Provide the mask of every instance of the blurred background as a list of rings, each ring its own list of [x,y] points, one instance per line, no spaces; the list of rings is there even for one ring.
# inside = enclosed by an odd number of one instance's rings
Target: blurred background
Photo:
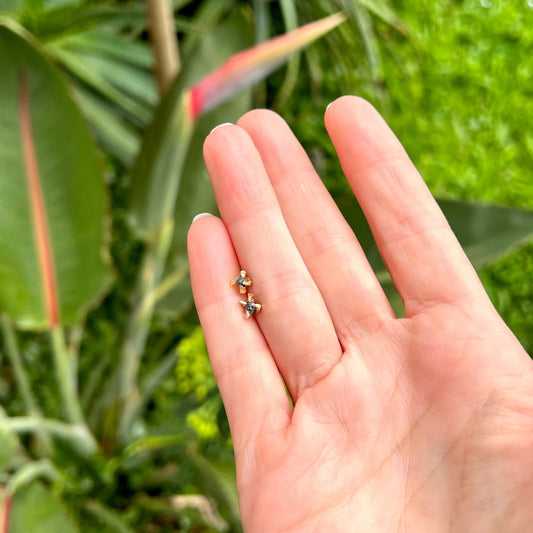
[[[191,298],[185,247],[186,232],[194,214],[216,209],[201,157],[202,138],[219,122],[234,121],[252,106],[273,108],[288,121],[357,234],[399,314],[402,308],[344,179],[322,121],[327,104],[342,94],[358,94],[373,103],[393,128],[439,202],[476,268],[495,306],[529,353],[533,353],[533,2],[529,0],[201,0],[146,1],[92,0],[0,0],[0,441],[0,532],[197,532],[240,531],[231,437]],[[221,66],[222,88],[206,76],[240,51],[286,33],[271,65],[254,56],[250,73],[236,55],[234,72]],[[318,40],[301,42],[290,32],[323,18]],[[230,90],[224,103],[214,101],[225,89]],[[342,11],[346,20],[325,18]],[[28,170],[35,159],[38,171]]]

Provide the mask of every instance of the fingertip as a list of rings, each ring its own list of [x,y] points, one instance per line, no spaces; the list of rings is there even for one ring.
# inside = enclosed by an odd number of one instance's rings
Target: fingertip
[[[210,135],[216,130],[223,127],[227,126],[231,126],[234,125],[230,122],[226,122],[219,124],[212,128],[212,129],[209,134]]]
[[[213,231],[210,227],[212,221],[218,218],[210,213],[204,212],[206,213],[200,213],[195,216],[192,221],[188,231],[187,238],[188,251],[190,255],[196,243],[200,243]]]
[[[369,113],[378,114],[378,112],[370,102],[361,97],[353,95],[343,95],[331,102],[326,108],[325,115],[326,127],[328,126],[328,122],[340,116],[353,115],[358,116]]]
[[[269,127],[270,124],[286,123],[281,116],[272,110],[260,108],[262,109],[254,109],[246,113],[237,121],[237,125],[247,131],[254,130],[265,127]]]
[[[206,137],[203,144],[203,152],[205,157],[208,152],[213,144],[216,144],[216,140],[219,136],[224,130],[235,127],[235,125],[229,122],[226,122],[216,125],[210,132]]]
[[[205,213],[200,213],[193,217],[192,223],[196,222],[198,219],[209,216],[212,216],[212,214],[208,212],[203,212]]]
[[[229,147],[243,142],[247,142],[248,135],[243,128],[235,124],[227,122],[220,124],[211,130],[204,141],[203,150],[204,157],[209,170],[209,164],[208,164],[210,157],[216,154],[225,153]]]

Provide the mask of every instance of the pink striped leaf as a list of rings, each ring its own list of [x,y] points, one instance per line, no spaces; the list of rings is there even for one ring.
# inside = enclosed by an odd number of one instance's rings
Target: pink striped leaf
[[[192,115],[196,117],[212,109],[235,94],[241,89],[262,79],[276,69],[293,53],[301,49],[328,32],[345,20],[344,15],[337,13],[306,25],[291,32],[273,39],[237,54],[191,89]]]
[[[197,58],[205,59],[201,53],[185,59],[182,71],[158,107],[152,123],[146,132],[140,153],[132,172],[131,203],[131,220],[132,226],[141,239],[150,240],[161,226],[164,220],[174,216],[175,207],[180,204],[179,195],[187,189],[190,196],[195,198],[195,187],[205,179],[196,173],[184,175],[183,171],[187,160],[195,159],[201,161],[201,150],[191,139],[199,128],[199,119],[207,118],[207,112],[221,109],[216,119],[235,120],[234,112],[225,115],[222,103],[239,96],[244,88],[267,76],[293,53],[301,49],[342,22],[344,15],[335,14],[258,45],[233,54],[226,60],[221,61],[222,65],[196,83],[190,79],[198,79],[197,74],[210,65],[210,61],[198,65]],[[225,36],[219,43],[220,50],[225,53],[234,44],[240,41],[240,35],[247,26],[246,21],[240,20],[240,28]],[[184,242],[184,233],[189,223],[188,219],[185,226],[176,228],[178,242]],[[208,132],[209,121],[201,120],[201,129]],[[216,51],[210,55],[216,59],[220,54]],[[232,106],[244,113],[242,106]],[[179,213],[175,222],[181,222]],[[211,123],[210,128],[217,124]]]
[[[27,37],[0,24],[0,101],[2,105],[0,117],[0,312],[4,312],[21,327],[32,329],[49,329],[61,324],[72,324],[79,320],[91,302],[96,301],[111,281],[110,270],[105,260],[107,252],[104,236],[106,213],[106,196],[101,167],[86,125],[68,91],[62,77]]]

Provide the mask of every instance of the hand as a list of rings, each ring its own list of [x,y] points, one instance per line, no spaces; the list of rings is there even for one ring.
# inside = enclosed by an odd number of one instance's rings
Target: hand
[[[383,259],[404,302],[405,318],[396,318],[357,241],[285,122],[272,112],[260,110],[247,113],[237,124],[216,128],[205,141],[205,158],[223,221],[212,216],[196,219],[189,232],[189,252],[194,295],[214,371],[230,422],[236,457],[239,499],[246,532],[497,532],[532,531],[533,515],[533,363],[498,316],[440,210],[400,144],[379,115],[366,101],[353,97],[342,97],[329,106],[324,120],[348,180],[370,224]],[[244,320],[238,291],[228,283],[242,268],[254,279],[250,291],[264,308],[253,318]]]

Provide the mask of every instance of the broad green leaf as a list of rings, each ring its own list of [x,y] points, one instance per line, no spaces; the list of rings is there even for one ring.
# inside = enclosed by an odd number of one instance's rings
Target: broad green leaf
[[[70,533],[79,533],[78,528],[59,497],[39,482],[34,482],[22,488],[15,493],[12,500],[7,533],[49,533],[53,532]]]
[[[143,124],[148,122],[151,117],[151,111],[135,98],[130,96],[115,86],[109,78],[109,68],[104,72],[102,72],[102,64],[97,64],[97,60],[86,55],[74,53],[69,50],[57,47],[59,48],[54,48],[55,59],[63,64],[70,74],[90,86],[101,95],[112,102],[133,118],[138,118]]]
[[[529,210],[448,199],[437,199],[440,207],[474,267],[481,268],[533,239],[533,211]],[[382,261],[368,224],[361,209],[355,200],[344,197],[336,200],[344,216],[356,234],[378,278],[382,283],[396,312],[401,312],[401,302],[398,294],[394,288]]]
[[[342,15],[336,14],[302,27],[288,34],[274,38],[267,42],[234,55],[220,67],[189,89],[190,72],[194,72],[197,64],[195,60],[186,63],[184,68],[157,109],[154,119],[148,130],[132,175],[132,223],[137,232],[145,239],[160,227],[163,221],[174,208],[190,139],[196,119],[237,94],[243,89],[266,76],[286,60],[290,55],[332,29],[345,19]]]
[[[48,43],[47,48],[60,59],[62,52],[68,52],[68,59],[67,68],[71,63],[69,58],[74,58],[76,62],[81,64],[83,71],[78,67],[73,73],[91,84],[100,92],[108,97],[115,96],[107,94],[107,87],[111,86],[132,99],[152,106],[157,103],[157,93],[152,71],[153,67],[153,61],[149,48],[145,45],[100,29],[66,36]],[[131,105],[128,100],[124,108],[127,112]],[[89,79],[85,74],[86,70],[92,74]],[[114,99],[118,105],[122,105],[122,101]]]
[[[168,220],[174,210],[178,190],[193,128],[193,121],[190,111],[190,97],[184,90],[184,69],[156,109],[153,121],[146,131],[140,152],[132,171],[131,183],[131,209],[130,218],[132,227],[140,237],[148,241],[159,231],[164,220]]]
[[[0,69],[2,76],[0,95],[2,118],[0,125],[0,309],[21,327],[43,329],[62,323],[71,324],[77,321],[92,303],[98,299],[111,281],[104,233],[106,222],[106,196],[101,167],[86,125],[79,111],[69,95],[63,79],[30,41],[0,25]]]
[[[507,253],[533,239],[533,211],[524,209],[498,206],[488,204],[448,199],[436,199],[439,205],[470,260],[475,268],[480,268],[494,261]],[[338,206],[357,236],[372,266],[376,272],[382,272],[384,267],[367,222],[360,207],[355,200],[344,197],[336,200]]]
[[[142,4],[129,5],[122,7],[106,5],[102,2],[98,3],[94,2],[71,1],[59,2],[57,6],[52,2],[42,2],[31,0],[25,2],[21,0],[16,0],[19,21],[22,25],[42,42],[55,39],[64,35],[85,31],[91,27],[104,24],[117,28],[132,27],[140,24],[145,25],[145,14]],[[27,4],[21,8],[20,4]]]
[[[173,241],[164,277],[168,279],[181,270],[183,274],[180,280],[176,279],[175,286],[159,305],[158,310],[174,316],[187,310],[192,302],[189,279],[186,268],[187,260],[186,239],[189,226],[193,217],[200,212],[212,212],[217,209],[212,189],[203,160],[202,147],[205,138],[211,129],[218,124],[225,122],[234,122],[251,107],[251,90],[245,90],[198,119],[188,152],[175,209],[175,227]],[[192,69],[187,72],[188,80],[187,85],[191,85],[202,77],[237,51],[249,45],[253,39],[250,25],[242,15],[238,13],[203,37],[197,49],[192,51],[190,57],[195,59]]]
[[[96,53],[122,63],[132,65],[145,70],[151,70],[154,66],[154,62],[153,55],[147,43],[136,41],[111,31],[106,28],[94,28],[87,31],[68,35],[59,41],[62,45],[76,52],[95,54]],[[60,43],[55,39],[50,45],[56,46]],[[69,45],[64,45],[66,40]]]
[[[87,119],[93,126],[95,135],[102,146],[117,157],[127,165],[132,165],[137,155],[140,143],[140,133],[128,122],[122,117],[118,116],[116,109],[112,107],[109,103],[96,95],[83,84],[74,83],[73,88],[82,111]]]
[[[488,264],[533,239],[533,211],[523,209],[447,199],[438,199],[439,204],[457,237],[475,268],[480,268]]]

